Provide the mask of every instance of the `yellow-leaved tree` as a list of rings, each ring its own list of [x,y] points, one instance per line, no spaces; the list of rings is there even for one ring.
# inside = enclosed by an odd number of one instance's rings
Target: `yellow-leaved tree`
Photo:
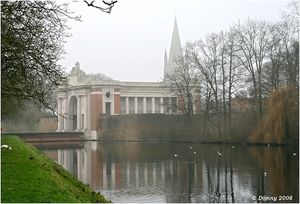
[[[257,127],[249,138],[249,141],[255,143],[264,143],[287,144],[298,144],[299,140],[299,100],[298,89],[291,87],[284,88],[280,88],[272,92],[271,93],[267,101],[267,110],[266,114],[262,117],[261,121]]]

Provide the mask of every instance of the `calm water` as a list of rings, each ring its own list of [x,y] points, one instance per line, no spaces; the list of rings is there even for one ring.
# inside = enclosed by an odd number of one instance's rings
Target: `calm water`
[[[299,164],[298,147],[277,147],[233,145],[196,144],[180,143],[136,143],[114,142],[94,142],[73,143],[66,145],[58,145],[50,147],[39,147],[50,157],[83,182],[89,185],[95,191],[100,191],[105,197],[113,202],[141,203],[146,202],[170,202],[177,203],[195,202],[199,203],[218,202],[268,202],[289,202],[299,202]]]

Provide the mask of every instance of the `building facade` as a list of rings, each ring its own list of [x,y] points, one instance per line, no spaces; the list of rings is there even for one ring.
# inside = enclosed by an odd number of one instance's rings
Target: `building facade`
[[[179,113],[174,109],[168,107],[169,102],[179,103],[177,95],[172,94],[164,82],[123,82],[115,80],[91,80],[89,76],[80,68],[80,64],[77,62],[71,71],[68,76],[68,89],[57,92],[58,114],[58,132],[69,131],[84,131],[86,138],[97,139],[99,128],[99,122],[101,114],[115,115],[124,114],[149,114],[153,113],[162,114],[174,114]],[[175,20],[169,58],[169,60],[165,51],[164,76],[171,73],[176,67],[175,58],[179,56],[181,52],[181,44],[176,19]],[[199,91],[195,91],[195,96],[200,95]],[[196,113],[196,107],[194,107],[195,111]]]

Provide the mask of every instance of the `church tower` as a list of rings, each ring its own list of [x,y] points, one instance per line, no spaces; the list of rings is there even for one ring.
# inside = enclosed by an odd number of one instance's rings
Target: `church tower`
[[[164,79],[166,79],[166,76],[174,71],[176,66],[176,60],[181,54],[181,43],[180,39],[179,34],[176,17],[175,16],[175,21],[173,31],[171,43],[169,55],[169,60],[167,57],[167,53],[165,50],[164,63]]]

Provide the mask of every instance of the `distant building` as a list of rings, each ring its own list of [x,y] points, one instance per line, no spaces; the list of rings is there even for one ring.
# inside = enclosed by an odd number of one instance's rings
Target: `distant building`
[[[242,98],[236,97],[232,99],[232,109],[235,111],[241,112],[252,109],[254,107],[252,107],[253,105],[250,100],[252,99],[244,98]]]
[[[77,61],[75,65],[68,76],[68,89],[57,92],[58,112],[65,117],[59,116],[58,121],[58,132],[65,131],[85,131],[85,136],[96,140],[98,135],[100,115],[103,114],[115,115],[124,114],[147,114],[151,113],[170,114],[175,114],[177,112],[163,105],[168,100],[178,101],[177,95],[170,95],[170,92],[163,82],[123,82],[115,80],[108,80],[94,81],[89,78],[84,71],[80,69],[80,65]],[[175,59],[181,54],[181,45],[176,18],[175,20],[170,50],[169,59],[165,50],[164,63],[164,76],[172,72],[176,67]],[[196,90],[194,95],[198,98],[200,94],[200,90]],[[197,107],[194,107],[195,113]]]

